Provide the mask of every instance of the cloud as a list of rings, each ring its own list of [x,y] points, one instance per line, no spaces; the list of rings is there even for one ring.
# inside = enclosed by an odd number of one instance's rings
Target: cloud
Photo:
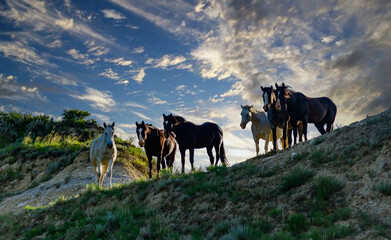
[[[83,94],[69,94],[71,97],[89,102],[90,102],[90,105],[92,108],[100,110],[104,112],[108,112],[112,111],[112,109],[116,104],[116,103],[113,98],[111,92],[107,91],[100,91],[96,89],[88,87],[85,88],[85,93]]]
[[[134,53],[139,54],[144,52],[145,51],[143,47],[138,47],[134,49],[133,52]]]
[[[143,120],[148,120],[152,121],[152,119],[141,113],[134,111],[131,113],[135,114],[135,115]]]
[[[105,9],[100,11],[104,14],[105,19],[106,18],[112,19],[116,20],[119,20],[126,19],[126,17],[120,13],[112,9]]]
[[[91,113],[91,117],[92,117],[101,121],[101,122],[110,123],[111,123],[111,118],[109,116],[101,114],[95,113]]]
[[[37,87],[30,87],[23,85],[22,85],[18,82],[16,77],[12,75],[5,76],[3,73],[0,73],[0,98],[13,100],[18,101],[30,101],[34,100],[42,102],[47,102],[47,98],[46,97],[41,95]]]
[[[90,53],[97,57],[103,55],[107,54],[109,51],[109,49],[101,45],[96,44],[94,40],[90,40],[89,42],[88,40],[84,42],[84,44],[88,49],[88,53]]]
[[[150,98],[148,100],[149,102],[155,105],[162,105],[167,103],[167,101],[163,100],[158,97],[151,95],[150,94]]]
[[[98,74],[98,76],[103,76],[110,79],[118,81],[115,83],[118,84],[122,84],[126,85],[130,82],[129,81],[125,79],[125,80],[121,78],[118,74],[118,73],[115,72],[110,68],[106,69],[105,70],[105,71]]]
[[[181,84],[183,85],[178,85],[175,89],[178,93],[178,95],[182,97],[186,95],[196,95],[197,93],[195,91],[191,90],[185,85]]]
[[[49,48],[57,48],[62,47],[62,41],[59,39],[57,39],[47,45]]]
[[[131,107],[140,108],[145,110],[149,110],[149,108],[145,106],[138,103],[132,102],[127,102],[123,104],[124,106]]]
[[[36,65],[44,65],[49,67],[53,67],[55,65],[51,63],[46,59],[39,55],[35,49],[35,48],[31,47],[20,41],[8,42],[1,41],[0,44],[0,52],[3,52],[4,56],[11,59],[31,66]]]
[[[138,73],[138,74],[135,75],[131,78],[134,80],[140,83],[141,83],[146,75],[145,72],[145,68],[141,68]]]
[[[125,60],[124,58],[120,57],[121,58],[112,59],[108,59],[107,62],[115,63],[116,65],[125,66],[131,66],[133,62],[130,60]]]
[[[68,50],[67,53],[73,58],[77,60],[78,60],[82,61],[80,62],[86,65],[90,65],[95,63],[95,60],[89,58],[87,54],[81,54],[78,50],[73,48],[73,49]]]
[[[389,107],[391,86],[390,71],[383,66],[389,66],[391,61],[389,53],[391,49],[391,26],[387,24],[391,14],[386,8],[391,7],[391,3],[382,1],[359,2],[353,1],[320,1],[309,4],[304,1],[277,4],[269,1],[208,1],[197,9],[200,18],[211,23],[208,33],[204,35],[198,46],[190,53],[197,62],[200,74],[204,79],[216,78],[220,80],[234,79],[235,81],[230,90],[210,99],[217,103],[220,99],[240,97],[247,102],[258,104],[261,100],[259,89],[260,85],[269,85],[284,81],[293,87],[295,91],[300,91],[311,97],[329,96],[338,106],[337,122],[346,124]]]
[[[85,24],[69,17],[63,16],[64,11],[57,9],[54,4],[48,4],[44,1],[35,1],[23,0],[19,1],[7,0],[5,3],[7,7],[0,9],[0,16],[12,21],[19,26],[27,27],[34,31],[46,32],[61,31],[66,31],[75,36],[83,38],[90,38],[114,45],[114,43],[111,38],[106,37],[95,31]]]

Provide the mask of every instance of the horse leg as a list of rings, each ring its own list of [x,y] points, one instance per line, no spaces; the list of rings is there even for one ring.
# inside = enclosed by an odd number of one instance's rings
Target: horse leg
[[[208,148],[207,146],[207,153],[210,159],[210,163],[212,167],[214,164],[214,157],[212,152],[213,146],[209,146]]]
[[[147,154],[148,161],[149,167],[149,178],[152,178],[152,155],[151,154]]]
[[[302,142],[303,140],[303,121],[302,123],[301,121],[297,123],[297,125],[299,133],[299,142]]]
[[[109,185],[111,189],[112,185],[112,170],[114,162],[113,159],[110,159],[108,163],[108,172],[109,170],[108,174],[110,178],[110,180]]]
[[[97,166],[96,162],[93,162],[94,171],[96,179],[97,183],[99,179],[97,173]]]
[[[303,122],[303,128],[304,140],[307,141],[307,134],[308,120],[308,116],[305,116]],[[295,124],[296,126],[296,130],[297,128],[297,122]]]
[[[100,178],[101,180],[102,162],[100,158],[97,162],[97,180],[98,186],[102,187],[101,186],[100,181]]]
[[[284,146],[283,144],[283,149],[287,148],[286,139],[287,141],[287,124],[286,120],[283,124],[283,140]]]
[[[162,162],[162,157],[160,156],[158,157],[157,158],[157,174],[159,178],[160,174],[159,176],[160,173],[160,170]]]
[[[256,156],[260,155],[259,154],[259,139],[254,138],[255,145],[256,149]],[[267,146],[265,142],[265,153],[267,150]],[[265,141],[266,143],[266,140]]]
[[[318,130],[321,134],[322,135],[326,133],[326,131],[324,129],[324,123],[316,123],[315,125]]]
[[[191,167],[192,171],[194,171],[194,148],[190,148],[189,151],[190,155],[190,159]]]
[[[214,148],[215,146],[216,155],[216,159],[215,166],[217,166],[220,158],[220,153],[221,143],[217,143],[219,144],[215,144]],[[223,164],[223,159],[222,162]]]
[[[181,159],[182,167],[182,173],[186,172],[185,171],[185,153],[186,149],[180,148]]]
[[[276,126],[274,125],[270,127],[272,128],[273,145],[273,151],[277,151],[276,140]]]
[[[102,173],[100,177],[99,182],[100,187],[102,187],[104,178],[107,172],[108,166],[109,165],[102,164]]]
[[[288,132],[288,146],[291,147],[292,145],[292,129],[289,129]]]
[[[293,144],[296,145],[297,141],[297,129],[298,131],[297,125],[297,121],[292,121],[291,119],[293,134]]]

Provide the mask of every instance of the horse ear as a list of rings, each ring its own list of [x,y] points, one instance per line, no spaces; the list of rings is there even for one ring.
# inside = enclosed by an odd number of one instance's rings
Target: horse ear
[[[173,116],[171,112],[169,116]]]
[[[166,116],[163,112],[163,118],[166,118]]]
[[[240,105],[242,109],[244,108],[242,107],[244,106]]]
[[[273,85],[271,85],[271,89],[273,90]]]
[[[141,124],[144,125],[145,125],[144,121],[143,120]]]
[[[112,125],[113,128],[115,126],[115,122],[113,122]]]
[[[107,126],[105,122],[104,123],[103,125],[105,129]]]
[[[278,88],[278,84],[276,82],[275,84],[276,88]]]
[[[283,81],[282,86],[284,89],[285,87],[285,85]]]
[[[137,121],[135,122],[136,126],[140,126],[139,125]]]
[[[264,90],[264,89],[261,84],[261,87],[260,87],[263,92]]]

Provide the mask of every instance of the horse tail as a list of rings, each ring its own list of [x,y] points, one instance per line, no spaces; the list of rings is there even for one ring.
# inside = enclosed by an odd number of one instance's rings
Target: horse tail
[[[226,157],[225,153],[224,144],[222,140],[220,148],[220,156],[222,163],[226,166],[230,166],[230,165]]]
[[[329,114],[329,119],[328,119],[329,121],[328,126],[329,124],[330,131],[333,131],[333,124],[335,120],[337,112],[337,107],[334,102],[330,99],[329,98],[330,102],[328,111],[330,111]]]

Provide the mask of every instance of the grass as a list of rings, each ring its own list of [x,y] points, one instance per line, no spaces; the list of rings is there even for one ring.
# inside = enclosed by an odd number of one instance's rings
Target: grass
[[[293,214],[289,216],[288,221],[288,230],[295,235],[297,235],[303,232],[307,231],[308,226],[307,217],[302,214]]]
[[[376,185],[375,185],[374,189],[379,192],[385,195],[390,196],[391,196],[391,181],[390,183],[387,179],[386,181],[384,181]]]
[[[340,190],[343,186],[341,182],[333,177],[329,176],[318,176],[318,177],[314,179],[311,185],[311,189],[313,190],[315,194],[317,199],[323,200],[327,200],[331,194],[332,194]]]
[[[314,175],[314,172],[311,170],[305,169],[298,167],[296,167],[286,175],[282,177],[281,182],[279,186],[280,191],[282,192],[286,192],[292,189],[300,186],[304,184],[310,180]]]
[[[336,157],[337,156],[333,155],[328,151],[326,151],[322,149],[317,149],[312,152],[309,158],[310,158],[311,166],[316,167],[321,165],[322,164],[327,163],[333,161]]]

